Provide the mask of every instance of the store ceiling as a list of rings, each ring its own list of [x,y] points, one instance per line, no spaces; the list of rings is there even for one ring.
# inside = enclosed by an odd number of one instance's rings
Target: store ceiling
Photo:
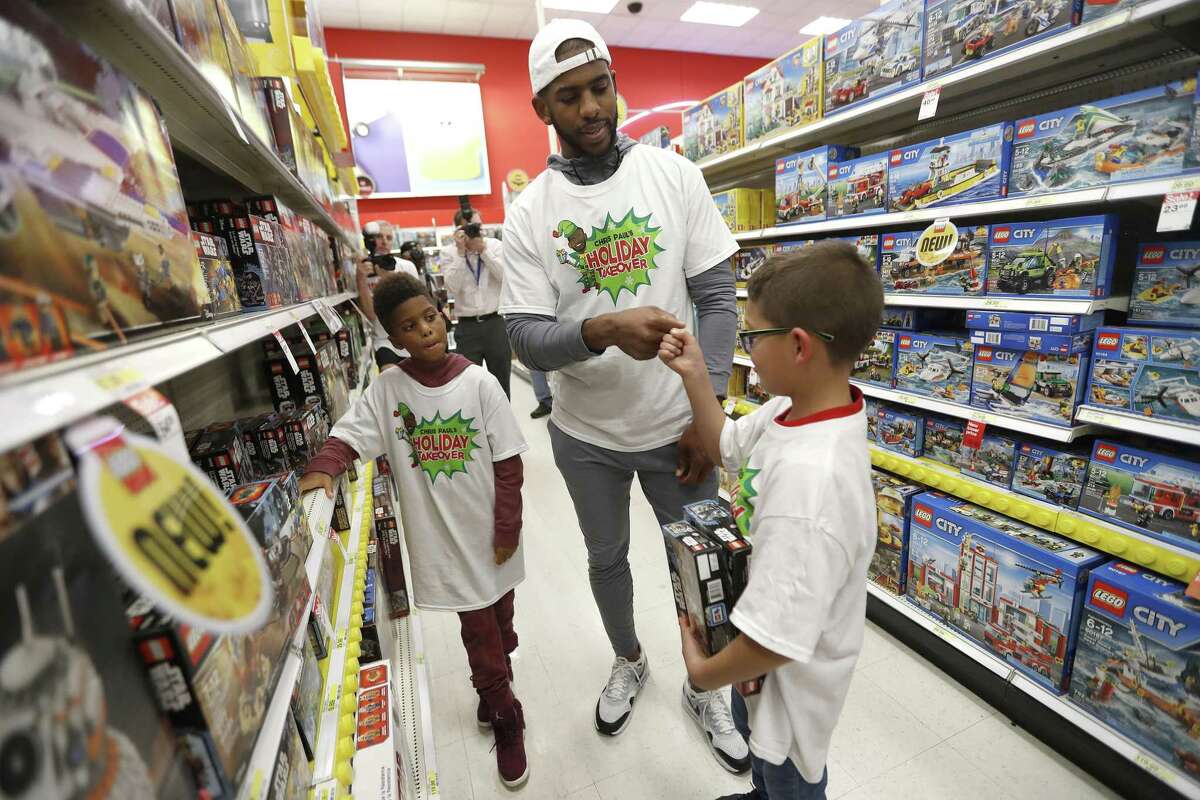
[[[760,9],[760,13],[740,28],[680,22],[679,17],[691,6],[694,0],[643,0],[643,9],[637,16],[627,11],[628,0],[620,0],[608,15],[547,10],[547,18],[562,16],[584,19],[594,24],[610,45],[772,58],[811,38],[798,32],[801,27],[820,16],[856,18],[879,6],[879,0],[734,0]],[[538,29],[533,0],[319,0],[320,17],[325,26],[526,39],[531,39]],[[471,61],[469,53],[463,53],[460,60]]]

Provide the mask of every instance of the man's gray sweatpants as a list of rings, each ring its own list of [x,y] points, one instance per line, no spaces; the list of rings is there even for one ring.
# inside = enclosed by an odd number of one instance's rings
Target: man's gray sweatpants
[[[660,524],[681,519],[683,505],[717,496],[717,477],[715,471],[698,486],[682,485],[675,475],[677,446],[673,444],[647,451],[629,453],[607,449],[578,440],[563,432],[551,422],[549,430],[555,461],[570,492],[588,552],[589,574],[593,594],[615,654],[627,656],[638,652],[639,642],[634,625],[632,576],[628,560],[630,535],[629,508],[630,488],[635,472]]]

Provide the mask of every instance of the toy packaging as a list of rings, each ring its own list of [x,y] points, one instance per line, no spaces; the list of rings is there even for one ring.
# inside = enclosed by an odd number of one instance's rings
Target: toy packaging
[[[909,546],[907,598],[918,607],[961,632],[1056,693],[1066,689],[1074,651],[1078,615],[1089,571],[1105,562],[1107,556],[1076,543],[932,490],[913,499]]]
[[[1125,11],[1152,1],[1150,0],[1083,0],[1081,8],[1082,16],[1081,24],[1086,24],[1111,15],[1119,11]]]
[[[195,66],[233,108],[238,109],[238,98],[233,85],[233,77],[229,54],[216,3],[203,0],[171,0],[172,11],[175,19],[175,37],[184,51],[188,54]]]
[[[736,285],[740,288],[745,288],[751,274],[767,260],[769,252],[767,247],[749,247],[738,251],[733,257],[733,267]]]
[[[725,584],[725,592],[730,612],[734,608],[749,580],[749,569],[752,552],[751,544],[742,534],[731,511],[718,500],[708,500],[683,506],[684,520],[706,536],[718,549],[721,576]]]
[[[968,461],[969,455],[963,447],[966,422],[961,419],[936,415],[929,415],[926,420],[924,455],[930,459],[954,468],[961,470]]]
[[[891,294],[928,294],[983,295],[988,267],[988,225],[964,225],[960,227],[947,219],[933,222],[923,230],[882,234],[880,269],[884,292]]]
[[[824,37],[824,112],[826,116],[870,98],[878,97],[921,79],[924,0],[891,0],[878,8],[851,22],[837,32]]]
[[[975,448],[964,445],[961,449],[963,460],[961,471],[965,474],[1004,488],[1010,488],[1012,481],[1013,467],[1018,447],[1017,441],[1008,436],[985,428],[979,447]]]
[[[673,522],[662,526],[664,540],[677,613],[688,615],[695,630],[699,632],[706,654],[714,655],[730,643],[737,633],[729,618],[729,608],[725,591],[726,582],[721,576],[719,547],[686,522]]]
[[[235,487],[253,479],[256,473],[253,463],[246,452],[237,423],[232,421],[210,424],[195,440],[190,450],[190,456],[193,462],[208,475],[209,479],[224,492],[228,493]]]
[[[1095,329],[1104,324],[1104,312],[1100,311],[1089,315],[1056,315],[1003,311],[986,311],[970,310],[966,312],[965,323],[966,328],[973,331],[1018,332],[1067,335]],[[996,345],[1000,341],[988,339],[984,343]]]
[[[1200,462],[1142,450],[1114,442],[1102,440],[1095,442],[1085,484],[1080,499],[1078,510],[1105,520],[1200,552]]]
[[[294,716],[290,714],[284,725],[267,793],[266,800],[307,800],[312,777],[308,755]]]
[[[1078,17],[1083,0],[1037,0],[1031,3],[1009,0],[982,3],[977,0],[928,0],[925,15],[924,79],[928,79],[960,66],[997,54],[1069,28]]]
[[[961,327],[961,317],[958,312],[952,309],[921,308],[887,305],[884,307],[883,326],[907,331],[943,330]]]
[[[63,307],[54,303],[43,293],[39,293],[35,302],[0,300],[0,373],[42,365],[69,357],[73,351]]]
[[[354,717],[356,727],[354,739],[354,783],[349,797],[355,800],[380,800],[403,797],[399,747],[393,722],[401,718],[394,698],[389,661],[383,660],[360,668],[358,676],[357,712]]]
[[[1192,143],[1196,111],[1196,79],[1192,78],[1017,121],[1009,196],[1031,195],[1089,188],[1124,181],[1171,176],[1200,166],[1200,156]]]
[[[753,403],[762,404],[771,399],[771,395],[767,392],[763,386],[758,372],[756,368],[750,367],[747,374],[746,399]]]
[[[879,415],[885,406],[879,401],[868,397],[864,397],[864,412],[867,422],[867,438],[868,442],[877,442],[877,437],[878,421]]]
[[[1003,347],[976,344],[971,399],[972,406],[1021,418],[1069,427],[1073,420],[1075,408],[1084,398],[1092,334],[1088,332],[1069,337],[1022,334],[1001,334]]]
[[[270,475],[288,471],[293,467],[287,443],[286,431],[283,417],[279,413],[267,412],[251,420],[243,430],[243,441],[247,433],[253,434],[257,459],[257,470],[260,475]]]
[[[661,149],[671,149],[671,135],[668,126],[660,126],[641,135],[638,139],[639,143],[654,147]]]
[[[1105,328],[1097,330],[1087,402],[1092,405],[1140,414],[1149,418],[1160,418],[1190,425],[1200,425],[1200,329]]]
[[[925,427],[925,418],[923,414],[910,412],[907,407],[885,406],[880,413],[876,437],[877,444],[889,450],[914,458],[921,456],[923,452]]]
[[[827,216],[832,219],[866,214],[884,213],[887,209],[888,154],[883,153],[842,161],[828,166],[827,194]]]
[[[397,521],[392,515],[382,518],[376,518],[375,528],[378,552],[379,576],[389,611],[389,619],[397,619],[407,617],[411,610],[404,569],[403,555]]]
[[[1067,298],[1105,298],[1111,293],[1113,268],[1116,257],[1117,216],[1111,214],[1036,222],[1017,222],[992,224],[990,240],[990,266],[986,293],[998,296],[1047,296]]]
[[[260,92],[256,91],[253,80],[257,71],[254,58],[227,2],[216,2],[217,10],[224,33],[226,48],[228,53],[233,87],[237,100],[235,107],[239,109],[242,127],[247,128],[264,144],[271,148],[273,144],[273,135],[268,121],[265,100]]]
[[[204,315],[209,318],[218,317],[237,312],[241,310],[234,273],[225,240],[209,234],[193,231],[191,235],[202,274],[207,288]]]
[[[857,157],[859,149],[836,145],[828,145],[777,159],[775,163],[775,207],[773,221],[775,225],[822,220],[826,218],[826,205],[828,176],[836,172],[837,163],[849,158]]]
[[[1200,265],[1200,241],[1147,242],[1140,246],[1134,276],[1129,312],[1129,322],[1200,328]]]
[[[744,124],[746,143],[751,143],[772,133],[808,124],[822,118],[822,43],[820,37],[814,37],[799,47],[783,55],[747,76],[743,80]]]
[[[879,239],[879,234],[862,234],[853,236],[839,237],[834,237],[834,239],[853,245],[866,263],[878,271],[880,258]]]
[[[761,213],[762,199],[761,190],[745,188],[737,188],[712,195],[712,199],[731,232],[736,233],[751,231],[762,227]]]
[[[1078,645],[1070,685],[1070,701],[1163,761],[1186,773],[1194,773],[1200,761],[1200,742],[1191,734],[1200,720],[1200,605],[1185,594],[1185,585],[1125,562],[1113,562],[1092,571],[1081,617]]]
[[[1040,443],[1024,442],[1019,447],[1013,473],[1012,489],[1018,493],[1070,509],[1077,507],[1088,467],[1090,453],[1076,449],[1065,449]]]
[[[868,580],[898,596],[904,595],[907,574],[906,563],[911,499],[924,491],[924,487],[907,483],[892,475],[872,469],[871,478],[876,502],[877,520],[877,539],[873,555],[868,567]]]
[[[711,156],[738,150],[743,144],[742,94],[742,83],[738,82],[683,112],[684,156],[695,163]]]
[[[873,337],[872,341],[856,361],[851,372],[851,379],[865,383],[892,388],[894,381],[896,353],[895,349],[896,331],[880,328]]]
[[[953,204],[998,199],[1006,196],[1013,136],[1012,122],[993,125],[944,137],[926,142],[892,150],[889,157],[888,184],[888,208],[892,211],[903,211]]]
[[[897,337],[897,359],[895,388],[963,405],[969,404],[971,393],[973,345],[968,338],[952,335],[902,332]]]

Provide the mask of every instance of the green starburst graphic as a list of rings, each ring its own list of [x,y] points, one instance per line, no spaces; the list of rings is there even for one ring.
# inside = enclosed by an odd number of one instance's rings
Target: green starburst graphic
[[[621,292],[626,291],[636,295],[640,286],[651,285],[650,272],[657,268],[656,257],[665,250],[656,243],[662,228],[649,225],[650,215],[639,218],[632,208],[618,221],[614,221],[611,214],[607,215],[603,228],[593,228],[585,247],[571,254],[579,274],[578,282],[588,291],[592,289],[609,294],[615,305]]]
[[[755,507],[755,501],[758,496],[758,492],[754,486],[754,480],[761,470],[743,466],[739,473],[737,494],[732,505],[732,509],[740,534],[749,539],[751,535],[751,528]]]
[[[443,418],[440,411],[431,419],[423,419],[417,423],[406,406],[400,404],[392,415],[403,420],[404,424],[395,428],[396,437],[409,445],[413,458],[413,466],[422,469],[433,483],[439,475],[446,475],[449,480],[457,473],[467,473],[474,451],[478,449],[475,438],[479,432],[474,425],[474,418],[464,418],[459,410],[447,418]]]

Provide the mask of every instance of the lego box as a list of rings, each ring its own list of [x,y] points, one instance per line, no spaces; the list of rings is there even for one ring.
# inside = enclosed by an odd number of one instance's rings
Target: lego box
[[[1047,0],[1033,4],[1003,0],[984,2],[977,0],[927,0],[925,15],[924,78],[928,79],[963,65],[1004,52],[1069,28],[1078,17],[1083,0]]]
[[[1065,691],[1074,652],[1078,616],[1089,571],[1105,562],[1105,555],[1068,540],[936,492],[927,492],[912,500],[907,596],[912,603],[959,631],[1055,692]]]
[[[867,422],[867,438],[868,442],[877,442],[878,418],[885,405],[881,402],[868,397],[864,397],[864,412]]]
[[[872,233],[841,237],[832,237],[836,240],[845,242],[853,246],[866,263],[878,271],[880,258],[879,235]]]
[[[1140,245],[1134,274],[1132,294],[1129,310],[1129,322],[1200,328],[1200,254],[1200,241],[1178,241],[1174,242],[1153,242]]]
[[[752,552],[750,542],[745,539],[732,513],[719,500],[707,500],[683,506],[685,521],[703,533],[718,549],[721,576],[725,583],[726,595],[730,611],[734,608],[749,580],[749,569]]]
[[[963,446],[966,422],[960,419],[935,415],[929,415],[926,420],[924,456],[928,458],[956,469],[961,469],[967,462],[968,456]]]
[[[922,456],[924,444],[925,418],[923,414],[910,412],[905,408],[886,406],[880,412],[875,442],[886,449],[914,458]]]
[[[969,404],[971,393],[973,346],[969,339],[961,336],[903,332],[897,336],[896,389],[965,405]]]
[[[894,385],[896,354],[895,346],[897,331],[880,328],[873,337],[872,341],[856,361],[851,372],[851,378],[857,381],[890,388]]]
[[[882,234],[880,269],[884,292],[895,294],[921,294],[982,295],[985,289],[988,264],[988,225],[957,225],[949,219],[934,221],[924,230]]]
[[[1075,449],[1066,449],[1033,442],[1024,442],[1019,447],[1013,474],[1012,489],[1017,493],[1070,509],[1077,507],[1089,464],[1089,454]]]
[[[1017,347],[1010,348],[976,345],[971,397],[971,406],[1021,418],[1069,427],[1074,418],[1075,407],[1083,401],[1088,367],[1091,336],[1090,332],[1071,337],[1031,336],[1023,334],[1004,334],[1018,338]],[[1067,352],[1061,352],[1065,348],[1058,342],[1065,339]]]
[[[747,76],[743,80],[744,126],[746,143],[751,143],[772,133],[808,124],[822,118],[822,43],[819,37],[814,37],[799,47],[783,55]]]
[[[907,573],[906,564],[911,499],[924,491],[924,487],[907,483],[892,475],[872,469],[871,478],[875,496],[877,516],[877,539],[873,555],[868,566],[868,579],[893,594],[899,596],[904,594]]]
[[[1000,223],[992,225],[990,239],[990,264],[986,294],[997,296],[1048,296],[1068,298],[1106,298],[1111,293],[1113,268],[1116,257],[1117,217],[1112,214],[1045,221]]]
[[[736,233],[754,230],[761,228],[762,189],[737,188],[712,195],[712,199],[731,232]]]
[[[734,151],[743,145],[742,94],[742,83],[738,82],[683,112],[684,156],[694,162],[716,155]]]
[[[1018,447],[1017,442],[1009,436],[985,428],[979,447],[970,447],[965,444],[961,447],[962,459],[961,472],[965,474],[1007,489],[1011,487],[1013,467]]]
[[[1200,424],[1200,330],[1176,329],[1117,328],[1105,327],[1097,330],[1087,400],[1092,405],[1140,414],[1149,418],[1160,418],[1195,426]]]
[[[699,632],[707,655],[713,655],[730,643],[737,633],[729,618],[729,607],[725,591],[725,584],[720,571],[720,548],[697,530],[685,522],[672,522],[662,527],[677,612],[688,616],[693,627]]]
[[[835,145],[828,145],[776,159],[775,165],[775,207],[773,221],[775,225],[822,220],[826,218],[827,183],[829,175],[836,172],[836,163],[858,155],[858,149]]]
[[[1022,312],[970,310],[966,312],[965,328],[974,331],[1023,332],[1047,334],[1072,334],[1095,329],[1104,324],[1104,312],[1100,311],[1089,315],[1060,315],[1038,314]],[[997,344],[997,342],[988,341],[984,343]]]
[[[869,214],[884,213],[887,209],[888,154],[877,154],[843,161],[828,165],[827,194],[827,215],[830,219]]]
[[[889,154],[888,187],[888,206],[891,211],[905,211],[961,203],[998,199],[1006,196],[1013,136],[1012,122],[988,126],[893,150]]]
[[[736,285],[740,288],[745,288],[750,276],[756,269],[765,264],[770,252],[767,247],[749,247],[738,251],[733,258],[733,267]]]
[[[922,64],[924,0],[893,0],[851,22],[837,32],[824,37],[824,112],[826,116],[865,100],[881,96],[904,86],[921,80]]]

